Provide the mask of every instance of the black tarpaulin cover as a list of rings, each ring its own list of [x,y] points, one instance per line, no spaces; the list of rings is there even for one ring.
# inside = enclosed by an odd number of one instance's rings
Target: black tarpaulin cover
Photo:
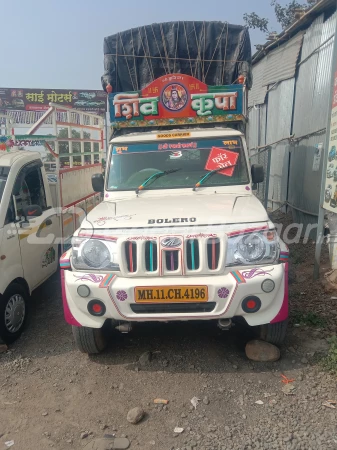
[[[239,75],[243,73],[247,78],[247,86],[251,87],[251,45],[248,29],[242,26],[232,25],[225,22],[190,22],[175,22],[159,23],[132,29],[106,37],[104,41],[104,65],[105,71],[102,77],[102,84],[104,89],[109,82],[115,92],[136,91],[141,89],[160,76],[171,73],[180,73],[193,76],[209,85],[226,85],[235,83]]]

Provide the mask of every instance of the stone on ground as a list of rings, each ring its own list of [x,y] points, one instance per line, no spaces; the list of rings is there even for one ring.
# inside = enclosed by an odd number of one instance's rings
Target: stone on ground
[[[140,422],[144,416],[144,414],[145,414],[143,409],[139,407],[137,407],[130,410],[127,415],[127,420],[129,423],[136,424]]]
[[[141,366],[145,366],[149,364],[151,362],[152,356],[151,352],[146,352],[142,354],[139,359],[139,363]]]
[[[246,355],[250,360],[258,362],[274,362],[280,360],[280,350],[275,346],[267,342],[259,340],[253,340],[248,342],[245,349]]]

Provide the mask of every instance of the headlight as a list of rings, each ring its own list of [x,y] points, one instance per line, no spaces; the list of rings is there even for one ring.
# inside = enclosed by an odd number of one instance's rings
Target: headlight
[[[97,239],[80,238],[76,237],[72,239],[72,263],[75,269],[82,270],[91,270],[95,269],[102,270],[119,271],[120,269],[117,260],[117,246],[116,242],[110,241],[105,241]]]
[[[274,231],[267,231],[263,232],[259,232],[242,235],[228,238],[227,254],[226,259],[226,266],[241,265],[264,264],[273,263],[278,258],[279,250],[279,246],[277,233]]]

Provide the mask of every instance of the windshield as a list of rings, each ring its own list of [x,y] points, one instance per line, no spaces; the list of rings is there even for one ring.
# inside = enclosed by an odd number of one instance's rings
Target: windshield
[[[126,190],[135,190],[151,177],[151,183],[146,183],[146,190],[188,188],[192,188],[208,173],[223,168],[210,176],[202,183],[203,187],[229,186],[249,183],[248,171],[241,139],[236,136],[223,139],[203,139],[158,141],[146,143],[127,143],[112,145],[111,149],[112,153],[107,183],[107,190],[115,191]],[[159,172],[165,172],[168,176],[153,176]]]
[[[0,165],[0,201],[1,201],[5,186],[9,171],[9,167],[1,167]]]

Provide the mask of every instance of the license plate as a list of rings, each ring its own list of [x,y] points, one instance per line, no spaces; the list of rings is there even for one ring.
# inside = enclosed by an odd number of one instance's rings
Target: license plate
[[[208,301],[208,286],[183,286],[147,287],[135,287],[135,299],[136,303],[175,303],[204,302]]]

